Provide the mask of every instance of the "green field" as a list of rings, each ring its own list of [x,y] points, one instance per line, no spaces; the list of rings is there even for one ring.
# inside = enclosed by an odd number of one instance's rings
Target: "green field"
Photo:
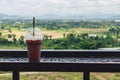
[[[65,34],[72,33],[78,34],[87,33],[91,33],[96,34],[94,33],[98,34],[106,32],[108,32],[108,29],[106,28],[90,29],[91,28],[77,28],[66,30],[47,30],[43,28],[42,27],[41,31],[43,35],[49,35],[47,36],[51,35],[53,39],[54,38],[63,38],[63,33],[67,33]],[[20,36],[24,36],[26,34],[26,30],[19,30],[16,28],[11,28],[11,33],[7,30],[1,30],[2,34],[2,36],[6,37],[7,39],[7,35],[10,34],[15,34],[16,36],[16,38],[20,38]]]
[[[20,80],[83,80],[83,73],[73,72],[21,72],[20,75]],[[120,80],[120,73],[91,73],[90,76],[90,80]],[[0,80],[12,80],[12,73],[6,73],[4,74],[0,74]]]

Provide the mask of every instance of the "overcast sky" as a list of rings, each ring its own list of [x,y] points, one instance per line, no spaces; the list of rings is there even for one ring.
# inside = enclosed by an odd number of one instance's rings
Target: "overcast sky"
[[[0,13],[3,13],[13,15],[29,16],[33,16],[35,15],[37,16],[47,14],[69,15],[78,15],[82,14],[99,13],[103,13],[116,14],[120,14],[120,0],[0,0]]]

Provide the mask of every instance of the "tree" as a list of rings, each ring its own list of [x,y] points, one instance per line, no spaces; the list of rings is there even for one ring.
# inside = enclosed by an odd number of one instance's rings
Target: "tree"
[[[50,40],[52,39],[52,35],[49,36]]]
[[[8,32],[11,33],[13,31],[9,28],[8,27]]]
[[[12,38],[12,35],[10,34],[8,34],[8,38]]]
[[[24,44],[24,36],[20,36],[19,40],[18,40],[20,44]]]
[[[76,34],[71,33],[69,34],[67,34],[67,39],[71,41],[72,42],[74,42],[76,36],[74,35]]]
[[[63,23],[61,24],[59,24],[57,25],[58,29],[62,29],[61,28],[65,29],[69,29],[69,24]]]
[[[84,39],[87,39],[88,37],[88,33],[84,33],[80,36]]]
[[[79,44],[82,49],[89,49],[90,46],[89,41],[85,40],[83,41],[81,41],[80,44]]]
[[[48,40],[48,35],[44,35],[43,39],[46,40]]]
[[[7,44],[8,43],[8,39],[2,38],[0,38],[0,43],[3,44]]]
[[[13,38],[15,38],[17,36],[14,34],[12,34]]]
[[[63,33],[63,37],[65,38],[66,37],[66,33]]]
[[[13,38],[13,42],[16,43],[17,41],[17,39],[15,38]]]
[[[0,36],[2,36],[2,32],[0,32]]]
[[[5,29],[5,26],[3,25],[1,25],[1,29]]]
[[[24,36],[20,36],[21,40],[24,40]]]

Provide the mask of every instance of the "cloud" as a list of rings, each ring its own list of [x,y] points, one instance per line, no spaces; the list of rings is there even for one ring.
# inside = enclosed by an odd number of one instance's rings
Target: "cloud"
[[[12,14],[19,15],[24,15],[26,16],[35,15],[52,14],[56,14],[69,15],[67,14],[71,15],[76,14],[76,15],[81,14],[98,13],[100,13],[98,12],[102,13],[119,14],[120,12],[120,0],[0,0],[0,13]]]

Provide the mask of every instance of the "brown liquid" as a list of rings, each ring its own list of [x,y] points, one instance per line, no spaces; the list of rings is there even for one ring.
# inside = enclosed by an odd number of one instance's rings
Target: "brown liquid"
[[[28,53],[29,62],[40,62],[41,53],[40,48],[41,50],[41,42],[43,41],[39,40],[26,40],[27,45]]]

